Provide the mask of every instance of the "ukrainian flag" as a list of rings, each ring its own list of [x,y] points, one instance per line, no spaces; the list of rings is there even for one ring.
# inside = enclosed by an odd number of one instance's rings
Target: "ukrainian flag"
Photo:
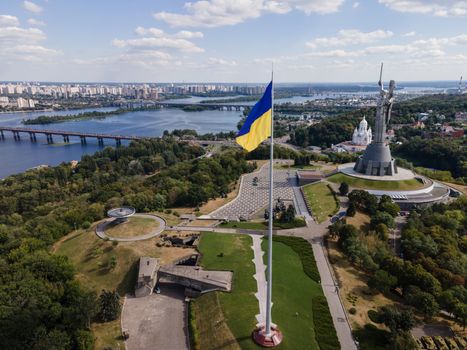
[[[260,143],[271,136],[272,108],[272,80],[267,87],[262,97],[255,105],[249,114],[244,123],[236,138],[237,143],[249,152],[257,148]]]

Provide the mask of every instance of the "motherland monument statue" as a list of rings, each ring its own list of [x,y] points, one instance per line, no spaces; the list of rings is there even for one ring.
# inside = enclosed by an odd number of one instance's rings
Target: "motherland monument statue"
[[[383,64],[381,64],[380,79],[378,83],[380,89],[376,112],[376,117],[373,141],[366,149],[364,154],[358,158],[354,168],[355,171],[363,174],[377,176],[390,176],[397,173],[397,168],[395,164],[395,160],[392,158],[389,146],[385,141],[386,129],[391,117],[392,108],[394,101],[395,80],[390,81],[388,90],[385,90],[382,82]]]

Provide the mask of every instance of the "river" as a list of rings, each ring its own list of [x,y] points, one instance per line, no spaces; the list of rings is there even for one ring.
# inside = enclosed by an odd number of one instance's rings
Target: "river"
[[[44,125],[28,125],[27,127],[42,129],[113,134],[120,135],[151,136],[155,137],[161,136],[164,130],[183,129],[194,129],[201,133],[228,131],[236,130],[236,126],[240,118],[241,112],[235,111],[212,111],[188,112],[178,109],[164,109],[152,111],[130,112],[103,119],[84,120]],[[54,136],[54,144],[47,144],[45,136],[37,134],[37,143],[30,142],[28,134],[21,134],[21,141],[15,141],[11,133],[5,131],[5,140],[0,139],[0,178],[23,171],[29,168],[44,164],[49,165],[57,165],[64,161],[79,160],[83,154],[91,154],[100,149],[96,139],[87,139],[87,145],[81,145],[79,138],[72,137],[69,144],[64,144],[62,137]],[[75,114],[93,110],[106,111],[112,110],[112,108],[98,108],[67,111],[62,111],[18,113],[6,113],[0,114],[0,126],[10,126],[23,127],[22,120],[36,117],[40,115]],[[105,146],[114,146],[115,142],[111,140],[105,140]]]

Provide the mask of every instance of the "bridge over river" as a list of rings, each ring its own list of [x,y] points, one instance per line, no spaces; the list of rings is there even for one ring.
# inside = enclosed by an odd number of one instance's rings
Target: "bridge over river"
[[[104,139],[108,139],[115,140],[117,146],[120,146],[122,140],[136,141],[141,140],[153,139],[157,137],[150,137],[106,134],[98,133],[80,132],[56,130],[37,129],[31,128],[16,127],[0,126],[0,139],[5,139],[5,132],[11,132],[16,141],[21,141],[21,134],[26,134],[32,142],[37,142],[36,134],[41,134],[46,135],[47,143],[52,144],[54,143],[53,136],[59,136],[63,137],[63,142],[68,143],[70,142],[70,137],[79,137],[82,145],[87,143],[87,138],[94,138],[98,140],[99,145],[104,145]],[[197,143],[203,146],[219,144],[233,144],[233,141],[229,140],[211,140],[189,139],[180,139],[180,141],[193,142]]]
[[[14,139],[19,141],[21,138],[21,134],[28,134],[31,141],[36,143],[36,134],[41,134],[46,135],[48,144],[54,143],[53,136],[62,136],[65,143],[70,143],[70,137],[79,137],[82,144],[86,144],[86,138],[96,138],[99,144],[103,144],[104,139],[112,139],[116,141],[117,146],[121,145],[121,140],[139,140],[148,139],[148,137],[104,134],[100,133],[79,132],[67,131],[53,130],[39,129],[15,127],[10,127],[0,126],[0,138],[4,139],[5,132],[12,132]]]

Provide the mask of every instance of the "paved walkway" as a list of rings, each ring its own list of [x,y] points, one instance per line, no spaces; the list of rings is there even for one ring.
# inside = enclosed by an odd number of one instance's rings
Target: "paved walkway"
[[[257,323],[260,324],[264,324],[266,321],[266,308],[267,290],[266,271],[266,267],[264,263],[263,258],[264,253],[262,250],[261,243],[262,237],[258,235],[250,235],[253,243],[252,248],[254,252],[254,256],[253,261],[255,266],[256,272],[253,277],[257,282],[257,293],[255,293],[255,297],[258,299],[259,305],[259,309],[260,313],[256,315]]]
[[[158,227],[154,230],[148,234],[134,237],[123,238],[107,236],[105,232],[108,226],[112,225],[114,219],[106,220],[100,223],[96,227],[96,234],[99,238],[103,239],[107,239],[111,241],[128,242],[139,241],[149,239],[154,237],[160,234],[164,231],[166,227],[166,223],[164,219],[158,216],[151,214],[135,214],[131,217],[140,217],[153,219],[157,224],[158,222]],[[126,225],[124,223],[120,224]]]

